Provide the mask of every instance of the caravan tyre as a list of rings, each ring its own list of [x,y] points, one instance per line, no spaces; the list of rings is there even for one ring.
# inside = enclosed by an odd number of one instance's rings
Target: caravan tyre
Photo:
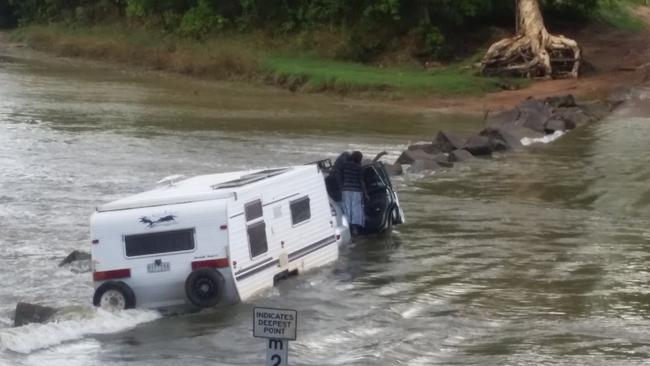
[[[215,269],[204,268],[193,271],[187,278],[185,282],[185,288],[186,294],[191,303],[198,307],[205,308],[215,306],[220,300],[222,296],[225,284],[225,281],[222,275]]]
[[[136,304],[136,300],[135,295],[130,287],[126,283],[119,281],[111,281],[101,284],[96,290],[93,297],[93,302],[94,306],[100,307],[103,309],[111,311],[116,311],[134,308]]]

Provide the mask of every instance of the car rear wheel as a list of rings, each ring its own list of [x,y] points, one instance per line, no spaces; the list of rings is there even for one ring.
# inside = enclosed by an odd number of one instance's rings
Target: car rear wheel
[[[110,281],[102,284],[97,288],[93,297],[93,305],[105,310],[116,311],[134,308],[136,304],[135,296],[131,288],[123,282]]]
[[[220,300],[223,294],[225,283],[223,276],[218,271],[213,269],[203,268],[192,272],[186,280],[185,285],[186,294],[191,303],[198,307],[205,308],[215,306]]]

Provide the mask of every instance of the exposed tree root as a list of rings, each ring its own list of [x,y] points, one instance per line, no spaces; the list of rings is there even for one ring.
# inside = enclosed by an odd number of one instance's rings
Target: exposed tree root
[[[539,5],[536,0],[518,0],[518,35],[494,43],[489,49],[479,65],[480,70],[483,74],[491,76],[516,76],[532,78],[577,78],[582,60],[581,50],[576,41],[562,36],[557,36],[549,34],[545,27]]]

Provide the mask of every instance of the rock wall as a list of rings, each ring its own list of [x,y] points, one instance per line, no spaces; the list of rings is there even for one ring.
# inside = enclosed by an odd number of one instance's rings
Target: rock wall
[[[524,147],[522,140],[540,138],[562,131],[568,131],[603,118],[619,104],[611,102],[597,102],[586,104],[578,104],[572,95],[566,95],[539,99],[530,98],[522,102],[513,109],[498,113],[487,117],[484,129],[471,136],[461,136],[441,131],[428,143],[420,143],[409,146],[388,169],[400,175],[403,170],[402,165],[410,165],[406,171],[413,173],[428,171],[451,167],[456,163],[461,163],[474,158],[482,158],[491,157],[493,153],[520,149]]]

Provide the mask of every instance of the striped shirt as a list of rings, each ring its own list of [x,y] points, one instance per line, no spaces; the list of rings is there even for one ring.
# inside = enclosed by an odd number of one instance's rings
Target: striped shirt
[[[350,161],[343,163],[342,170],[342,176],[341,191],[349,191],[362,192],[361,177],[362,170],[360,164]]]

